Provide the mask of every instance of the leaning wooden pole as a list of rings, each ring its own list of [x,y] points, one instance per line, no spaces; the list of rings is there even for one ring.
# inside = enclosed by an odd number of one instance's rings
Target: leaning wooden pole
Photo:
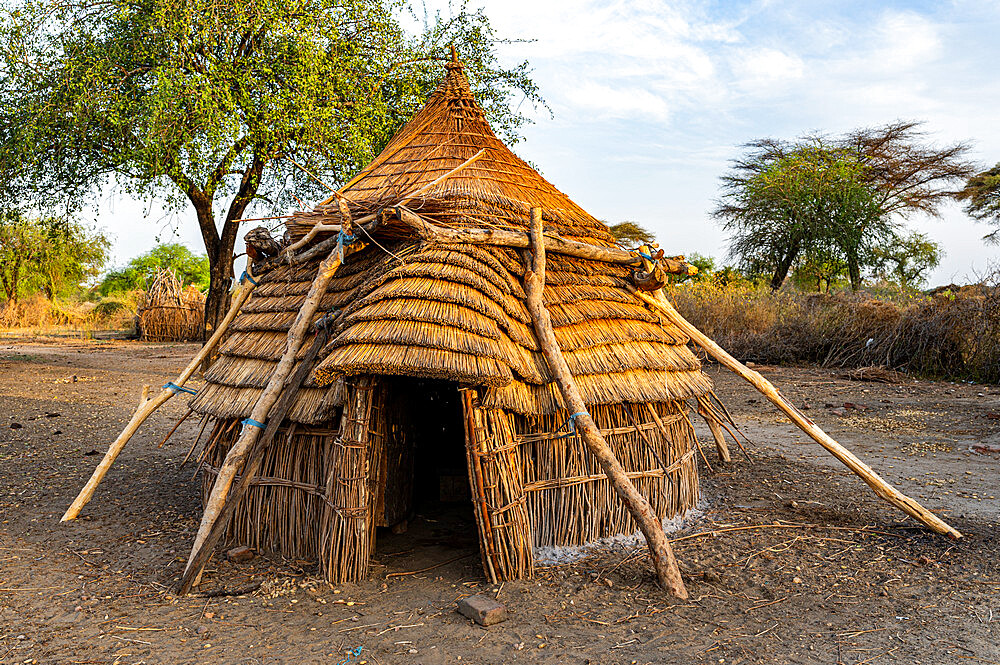
[[[320,264],[317,275],[287,334],[285,349],[267,384],[253,407],[250,417],[244,420],[242,432],[226,456],[211,490],[185,572],[185,577],[189,574],[226,502],[229,491],[237,472],[246,460],[255,443],[265,427],[272,407],[278,399],[295,364],[295,359],[311,326],[313,316],[316,312],[332,278],[345,256],[364,248],[365,243],[357,242],[345,247],[341,241]]]
[[[604,470],[616,492],[625,504],[646,538],[658,580],[663,588],[678,598],[687,599],[688,595],[675,558],[658,516],[646,498],[637,490],[589,413],[555,338],[550,316],[543,303],[543,291],[545,280],[545,246],[542,235],[541,209],[535,207],[531,212],[531,245],[534,259],[533,264],[526,272],[524,279],[527,304],[541,348],[562,395],[566,406],[571,412],[576,431]]]
[[[264,452],[277,433],[282,422],[292,407],[299,390],[314,367],[317,356],[329,339],[329,330],[332,323],[329,317],[324,317],[316,323],[316,336],[286,384],[279,398],[269,414],[269,419],[266,428],[252,447],[240,478],[232,489],[224,507],[208,534],[199,552],[193,559],[182,578],[179,590],[179,595],[186,595],[196,583],[204,567],[208,562],[214,548],[222,537],[239,503],[246,494],[258,473],[263,462]]]
[[[248,268],[248,277],[234,295],[229,311],[207,342],[174,381],[165,384],[162,391],[155,397],[141,400],[139,406],[126,426],[110,447],[86,484],[61,518],[63,522],[75,519],[89,501],[119,454],[141,425],[161,406],[179,392],[193,392],[183,387],[203,361],[213,352],[242,306],[250,296],[256,285],[253,276]]]
[[[790,418],[795,424],[863,480],[879,496],[936,532],[956,539],[961,538],[962,534],[911,498],[898,491],[853,454],[833,439],[802,413],[775,388],[767,379],[739,362],[680,315],[660,291],[655,296],[633,289],[629,289],[636,295],[680,329],[717,361],[747,381]]]

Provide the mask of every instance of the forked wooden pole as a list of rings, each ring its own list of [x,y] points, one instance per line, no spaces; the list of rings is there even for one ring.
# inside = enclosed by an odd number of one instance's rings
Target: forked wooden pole
[[[648,501],[635,487],[589,413],[555,338],[550,316],[542,301],[545,276],[545,246],[542,235],[541,209],[533,208],[531,223],[531,243],[534,259],[525,276],[526,303],[533,321],[538,340],[567,408],[572,412],[574,425],[590,453],[595,456],[611,483],[644,534],[658,579],[663,588],[678,598],[687,599],[688,595],[675,558],[658,516]]]
[[[629,289],[636,295],[680,329],[717,361],[747,381],[790,418],[795,424],[863,480],[879,496],[936,532],[956,539],[961,538],[962,534],[911,498],[899,492],[853,454],[833,439],[789,402],[767,379],[739,362],[680,315],[660,291],[655,296],[633,289]]]
[[[266,386],[257,400],[236,442],[229,451],[220,469],[206,504],[201,522],[185,572],[186,578],[190,575],[212,528],[224,508],[230,488],[238,470],[244,463],[266,424],[271,410],[278,399],[295,364],[295,360],[330,281],[346,255],[359,251],[365,247],[365,243],[357,242],[345,247],[339,244],[330,253],[319,266],[317,275],[288,332],[285,349]],[[195,576],[193,584],[198,583]]]
[[[61,518],[62,523],[76,518],[91,498],[113,463],[124,447],[142,424],[147,420],[149,416],[178,392],[216,347],[242,306],[249,297],[255,286],[252,274],[233,296],[231,307],[223,320],[210,338],[182,372],[158,394],[150,399],[143,399],[127,425],[110,447],[86,484]],[[144,389],[144,397],[148,396],[148,385]]]

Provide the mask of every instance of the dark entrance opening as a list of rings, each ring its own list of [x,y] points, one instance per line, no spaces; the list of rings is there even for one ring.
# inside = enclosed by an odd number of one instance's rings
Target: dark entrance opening
[[[384,518],[376,538],[376,560],[390,568],[418,569],[460,556],[466,550],[473,555],[478,547],[478,535],[471,498],[465,444],[464,414],[457,384],[445,381],[402,377],[386,377],[387,387],[386,411],[387,431],[385,455]],[[466,563],[476,564],[471,555]]]

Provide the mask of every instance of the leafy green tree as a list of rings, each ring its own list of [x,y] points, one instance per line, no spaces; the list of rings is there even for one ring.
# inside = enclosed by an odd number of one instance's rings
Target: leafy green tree
[[[533,103],[541,101],[525,63],[506,69],[497,62],[496,37],[485,14],[460,5],[452,16],[425,15],[422,29],[415,37],[404,30],[400,20],[409,7],[401,0],[186,0],[105,0],[96,4],[53,0],[11,0],[0,11],[0,188],[36,206],[78,203],[110,183],[137,197],[161,197],[181,210],[190,206],[198,223],[211,268],[206,308],[206,326],[214,328],[226,310],[239,219],[259,211],[285,211],[299,199],[320,198],[327,190],[290,164],[291,159],[332,184],[342,183],[375,156],[439,80],[446,44],[455,45],[489,117],[509,138],[526,118],[512,108],[515,93]]]
[[[655,242],[655,236],[648,230],[635,222],[629,221],[624,221],[616,224],[609,225],[609,229],[619,242],[626,245],[635,246]]]
[[[732,234],[730,254],[750,272],[772,272],[771,287],[779,288],[794,265],[802,258],[816,256],[816,265],[825,262],[818,257],[829,254],[832,247],[844,255],[852,271],[852,285],[859,286],[861,259],[866,243],[891,233],[892,227],[879,211],[875,191],[865,180],[863,167],[852,154],[816,141],[806,145],[768,147],[767,151],[754,155],[743,171],[727,176],[723,198],[714,214]]]
[[[194,254],[190,249],[179,243],[168,243],[158,245],[149,251],[131,260],[123,269],[110,271],[97,288],[102,295],[136,289],[145,289],[158,269],[167,269],[172,271],[184,286],[191,285],[203,291],[208,288],[210,280],[210,270],[207,256]]]
[[[695,266],[699,271],[693,276],[686,275],[678,276],[677,281],[681,283],[691,281],[707,281],[712,279],[714,275],[716,267],[716,260],[712,257],[703,255],[693,251],[692,253],[685,255],[685,261],[689,264]]]
[[[1000,163],[997,163],[993,168],[973,176],[967,182],[964,188],[955,195],[957,199],[966,203],[964,210],[975,219],[995,225],[998,229],[988,234],[984,239],[992,243],[1000,243]]]
[[[0,214],[0,287],[6,300],[17,302],[20,298],[42,291],[50,299],[78,291],[83,283],[97,275],[107,259],[110,242],[102,233],[90,230],[75,221],[48,217],[32,218],[16,211]]]
[[[875,254],[877,263],[876,274],[905,288],[915,289],[922,284],[928,271],[938,266],[943,255],[940,245],[930,240],[926,234],[912,232],[905,236],[897,237],[894,241],[876,249]]]
[[[825,262],[834,251],[846,265],[852,289],[859,289],[863,272],[876,263],[875,249],[893,240],[900,222],[913,213],[939,215],[941,203],[954,194],[946,186],[973,173],[972,165],[964,159],[970,147],[962,143],[939,148],[925,143],[917,122],[899,122],[879,127],[858,129],[836,138],[812,135],[790,142],[765,138],[745,145],[748,155],[734,161],[731,171],[722,177],[722,193],[714,215],[732,235],[730,253],[749,274],[771,273],[771,288],[779,288],[790,270],[802,257],[816,264],[815,255],[825,255],[819,263]]]

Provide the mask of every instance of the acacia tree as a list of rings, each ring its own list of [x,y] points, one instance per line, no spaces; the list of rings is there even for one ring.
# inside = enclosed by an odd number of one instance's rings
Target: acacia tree
[[[239,220],[255,212],[284,211],[301,199],[318,198],[327,190],[282,158],[287,157],[336,186],[374,157],[438,81],[446,44],[455,44],[491,120],[509,136],[525,119],[509,107],[515,90],[533,103],[540,100],[525,63],[506,69],[497,65],[496,40],[485,14],[461,9],[451,17],[425,16],[422,32],[413,37],[400,26],[407,7],[401,0],[191,0],[107,0],[97,3],[56,0],[16,0],[0,12],[0,190],[36,205],[75,205],[111,184],[136,197],[160,197],[179,209],[193,209],[211,266],[205,320],[211,329],[226,311]]]
[[[968,180],[964,188],[956,193],[956,198],[966,203],[964,209],[966,213],[978,220],[1000,227],[1000,164],[998,162],[993,168],[975,175]],[[1000,228],[983,237],[988,243],[1000,243]]]
[[[771,288],[778,288],[800,256],[819,251],[828,261],[832,250],[846,265],[852,288],[858,290],[864,269],[874,266],[876,249],[894,241],[900,223],[915,212],[938,216],[942,202],[955,194],[946,186],[973,173],[972,164],[964,159],[970,147],[962,142],[941,148],[927,144],[917,122],[899,122],[879,127],[858,129],[836,138],[817,135],[804,136],[792,142],[766,138],[744,145],[749,154],[734,161],[730,172],[722,176],[722,193],[713,214],[731,234],[731,255],[751,271],[772,273]]]

